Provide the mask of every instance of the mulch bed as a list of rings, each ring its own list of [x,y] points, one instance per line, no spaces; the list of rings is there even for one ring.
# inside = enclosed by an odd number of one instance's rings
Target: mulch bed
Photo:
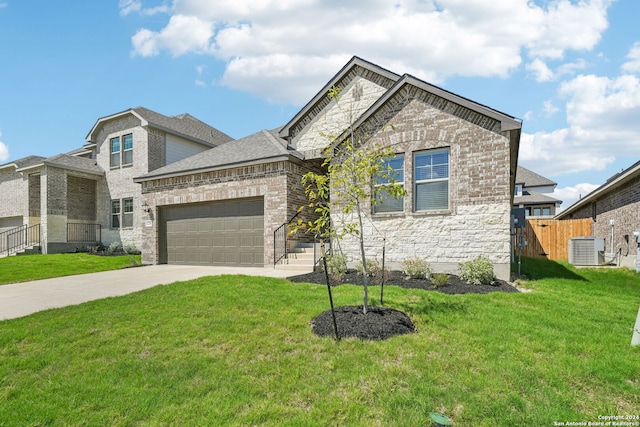
[[[336,322],[338,326],[338,333],[341,338],[348,337],[353,337],[364,340],[383,340],[395,336],[415,332],[415,326],[409,317],[404,313],[394,309],[384,307],[370,306],[365,316],[362,306],[343,306],[335,308]],[[390,271],[385,276],[385,286],[396,286],[435,291],[447,294],[466,294],[470,293],[485,294],[493,292],[520,292],[515,287],[505,281],[497,280],[490,285],[475,285],[467,283],[455,275],[450,275],[446,283],[439,286],[427,279],[413,279],[405,277],[401,271]],[[312,330],[316,335],[335,337],[334,325],[331,311],[327,310],[316,317],[311,322]],[[287,279],[292,282],[326,284],[325,274],[320,271],[291,277]],[[359,286],[363,285],[363,277],[354,270],[349,270],[345,276],[338,282],[331,279],[331,287],[349,284]],[[380,285],[380,278],[370,278],[369,284],[373,286]]]

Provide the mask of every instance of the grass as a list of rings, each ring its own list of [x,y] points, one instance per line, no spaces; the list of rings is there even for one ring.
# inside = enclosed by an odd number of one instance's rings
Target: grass
[[[118,269],[140,264],[140,255],[108,256],[99,256],[82,253],[72,254],[26,255],[0,258],[0,285],[42,279]]]
[[[446,414],[458,426],[549,426],[563,422],[598,422],[598,415],[640,415],[640,349],[629,346],[640,299],[640,276],[628,270],[577,270],[565,264],[525,259],[522,272],[535,279],[526,283],[530,293],[474,295],[450,295],[388,286],[385,290],[386,305],[407,312],[420,331],[381,342],[319,338],[311,333],[309,320],[329,307],[325,287],[312,284],[292,284],[285,280],[240,276],[218,276],[161,286],[123,297],[101,300],[2,322],[0,337],[0,426],[55,425],[171,425],[408,426],[431,425],[427,415],[433,411]],[[362,288],[342,286],[333,289],[336,305],[354,305],[361,300]]]

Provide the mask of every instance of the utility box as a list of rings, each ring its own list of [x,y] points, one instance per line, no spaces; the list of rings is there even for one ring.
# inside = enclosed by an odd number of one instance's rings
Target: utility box
[[[591,236],[587,236],[585,237],[577,237],[569,240],[569,263],[573,265],[582,266],[595,266],[605,264],[604,256],[605,246],[605,239]]]

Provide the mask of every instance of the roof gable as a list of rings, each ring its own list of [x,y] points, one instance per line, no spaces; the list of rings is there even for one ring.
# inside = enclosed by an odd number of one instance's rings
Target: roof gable
[[[522,125],[521,121],[513,117],[445,90],[409,75],[405,74],[354,123],[353,128],[366,128],[365,134],[372,135],[375,129],[370,128],[378,126],[388,120],[379,120],[380,116],[388,118],[411,101],[417,99],[433,107],[499,134],[508,131],[517,131],[519,140],[519,133]]]
[[[90,143],[96,143],[95,138],[102,125],[109,121],[131,114],[138,118],[141,122],[141,126],[150,126],[163,131],[174,134],[201,144],[213,147],[234,140],[231,137],[188,114],[182,114],[175,116],[166,116],[143,107],[136,107],[98,119],[86,137],[86,141]]]
[[[389,89],[400,77],[400,76],[379,66],[355,56],[331,79],[330,79],[318,93],[286,124],[282,128],[279,133],[280,137],[290,140],[298,134],[321,113],[332,101],[328,95],[328,92],[331,87],[344,88],[355,78],[359,76],[377,84],[385,89]]]

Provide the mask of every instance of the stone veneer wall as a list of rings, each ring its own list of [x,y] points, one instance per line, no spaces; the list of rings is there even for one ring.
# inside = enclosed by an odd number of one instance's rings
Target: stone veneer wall
[[[392,147],[396,153],[404,153],[405,189],[404,212],[388,214],[370,214],[374,222],[366,221],[365,239],[368,256],[381,258],[383,235],[386,239],[386,263],[396,268],[407,258],[418,257],[427,259],[437,271],[456,273],[457,263],[484,254],[493,262],[496,274],[500,279],[508,279],[510,272],[510,176],[509,139],[494,131],[499,127],[486,118],[484,127],[473,124],[462,118],[426,104],[423,99],[405,98],[399,100],[395,109],[380,112],[385,116],[371,118],[378,121],[386,120],[391,126],[381,127],[368,142]],[[451,209],[435,212],[416,212],[413,208],[413,154],[420,151],[447,147],[450,151],[449,200]],[[357,260],[359,249],[356,239],[348,238],[341,242],[342,250],[353,260]]]
[[[618,249],[622,249],[621,265],[634,269],[637,255],[637,246],[632,232],[640,230],[640,175],[628,182],[605,194],[592,203],[585,206],[570,215],[569,219],[590,218],[594,219],[592,229],[595,237],[605,238],[606,254],[610,254],[612,249],[615,253]],[[614,221],[613,232],[613,245],[611,236],[610,220]],[[628,241],[624,238],[628,235]],[[595,208],[595,218],[593,217]]]
[[[194,174],[177,177],[163,178],[142,183],[142,193],[151,210],[143,219],[143,241],[142,250],[143,262],[154,264],[160,262],[159,209],[164,206],[211,201],[230,200],[251,197],[264,197],[264,261],[266,266],[273,262],[273,233],[276,228],[289,219],[292,211],[296,209],[300,199],[299,196],[292,197],[290,193],[299,191],[299,183],[302,176],[310,167],[286,161],[276,162]]]
[[[131,113],[104,123],[96,136],[96,162],[105,172],[105,181],[98,184],[97,216],[96,221],[102,225],[102,240],[105,245],[115,242],[121,242],[123,246],[133,246],[140,249],[142,245],[142,236],[143,216],[140,186],[132,181],[134,177],[141,176],[148,172],[151,165],[157,167],[162,164],[164,157],[164,133],[160,131],[154,131],[150,132],[143,128],[139,119]],[[114,168],[110,167],[110,139],[114,137],[121,137],[128,134],[133,134],[133,164]],[[111,228],[111,201],[133,198],[134,202],[133,211],[133,226],[126,228]]]
[[[311,122],[305,124],[306,128],[303,133],[296,134],[291,144],[307,158],[320,158],[321,151],[328,145],[330,136],[336,137],[353,122],[383,94],[387,89],[363,77],[356,76],[343,88],[338,100],[327,104],[324,110],[318,112]]]

